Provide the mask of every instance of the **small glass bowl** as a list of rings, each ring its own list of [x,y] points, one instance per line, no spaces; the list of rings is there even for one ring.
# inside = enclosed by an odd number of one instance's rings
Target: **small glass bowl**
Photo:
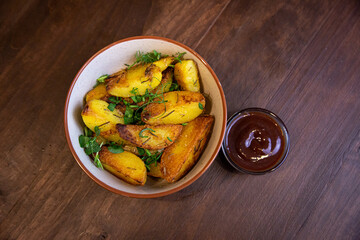
[[[285,160],[288,154],[290,146],[290,141],[288,131],[285,125],[281,119],[277,115],[270,111],[265,109],[259,108],[248,108],[237,112],[230,117],[227,122],[227,127],[225,132],[225,136],[222,145],[222,150],[226,159],[230,164],[233,167],[240,172],[255,175],[261,175],[267,173],[272,172],[279,168]],[[268,168],[263,170],[251,171],[247,169],[242,168],[236,161],[231,158],[231,154],[229,154],[229,151],[226,146],[228,145],[228,139],[231,127],[232,126],[245,115],[251,114],[252,113],[260,113],[264,114],[269,117],[278,124],[283,134],[285,141],[284,151],[282,155],[271,168]]]

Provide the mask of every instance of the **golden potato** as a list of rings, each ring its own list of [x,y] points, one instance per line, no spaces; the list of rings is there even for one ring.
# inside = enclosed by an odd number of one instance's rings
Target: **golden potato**
[[[88,102],[82,111],[81,115],[83,120],[85,124],[90,130],[94,131],[94,127],[98,126],[101,132],[110,130],[114,128],[116,124],[124,124],[124,120],[123,115],[119,110],[115,109],[111,112],[108,108],[108,103],[102,100],[95,99]]]
[[[145,107],[141,115],[142,121],[146,123],[151,125],[168,124],[176,124],[185,123],[190,121],[194,119],[200,115],[205,107],[205,100],[204,96],[200,93],[196,93],[188,91],[174,91],[163,94],[164,103],[152,103]]]
[[[153,62],[153,64],[159,67],[161,71],[163,71],[174,61],[174,57],[169,56],[164,58],[163,58],[155,62]]]
[[[110,152],[107,147],[103,146],[99,153],[99,157],[102,164],[104,168],[116,176],[131,184],[136,185],[144,185],[146,181],[147,175],[147,171],[144,162],[138,157],[132,153],[124,151],[124,152],[116,154]]]
[[[173,81],[173,72],[170,68],[162,72],[162,78],[161,82],[155,89],[150,92],[154,93],[159,94],[165,93],[169,91],[172,83]]]
[[[182,60],[182,61],[175,64],[174,71],[174,75],[175,79],[180,86],[182,90],[194,92],[200,92],[200,85],[198,69],[196,64],[195,61],[191,60]]]
[[[120,137],[137,146],[142,148],[155,150],[164,148],[171,145],[177,138],[181,132],[183,127],[182,125],[152,125],[154,126],[148,125],[126,125],[118,124],[116,126]]]
[[[147,175],[154,177],[161,178],[163,177],[162,174],[160,166],[160,163],[158,162],[154,163],[153,163],[149,165],[150,167],[150,171],[147,172]]]
[[[188,123],[184,128],[182,132],[178,138],[175,143],[165,149],[162,155],[161,160],[160,167],[164,178],[169,182],[174,182],[182,177],[194,166],[203,150],[205,146],[214,121],[214,116],[199,116],[199,117]]]
[[[151,90],[158,86],[162,79],[162,74],[161,69],[157,66],[153,64],[140,65],[141,64],[128,69],[123,70],[112,75],[107,79],[106,84],[106,89],[109,94],[120,97],[129,97],[135,95],[131,91],[135,88],[137,88],[137,94],[144,95],[147,89]]]
[[[106,86],[103,82],[102,84],[100,84],[91,90],[86,94],[85,101],[88,102],[95,99],[106,100],[107,100],[108,96],[109,98],[110,96],[106,90]]]
[[[95,99],[88,102],[85,106],[81,114],[83,121],[87,127],[93,131],[96,126],[98,126],[100,130],[100,136],[104,138],[108,141],[112,141],[120,144],[129,143],[121,138],[116,128],[116,124],[121,123],[119,124],[124,124],[124,120],[123,115],[118,109],[114,109],[114,111],[111,111],[107,108],[109,104],[103,100],[99,100]]]

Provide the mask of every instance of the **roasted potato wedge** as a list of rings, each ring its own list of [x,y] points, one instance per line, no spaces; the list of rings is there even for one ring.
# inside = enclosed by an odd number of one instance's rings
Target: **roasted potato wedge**
[[[104,168],[116,176],[131,184],[136,185],[144,185],[146,181],[147,175],[147,171],[144,162],[138,157],[134,154],[126,151],[116,154],[110,152],[107,147],[103,146],[99,153],[99,157],[102,164]]]
[[[200,116],[195,119],[187,124],[178,138],[175,143],[165,149],[162,155],[160,165],[162,174],[165,179],[169,182],[174,182],[181,178],[194,166],[203,150],[205,146],[214,121],[214,116]]]
[[[131,92],[135,87],[137,90],[139,95],[144,95],[147,89],[151,90],[158,86],[162,79],[162,74],[161,69],[157,66],[153,64],[140,65],[141,64],[128,69],[123,70],[112,75],[107,79],[106,84],[106,89],[109,94],[120,97],[129,97],[135,95]]]
[[[164,58],[163,58],[155,62],[153,62],[153,64],[159,67],[161,71],[163,71],[174,61],[174,57],[169,56]]]
[[[187,91],[196,92],[200,92],[200,85],[198,69],[196,64],[195,61],[191,60],[182,60],[182,61],[175,64],[174,71],[174,75],[175,79],[180,86],[182,90]]]
[[[100,84],[91,90],[86,94],[85,101],[88,102],[92,100],[97,99],[104,100],[104,101],[108,99],[110,96],[106,90],[106,86],[103,82],[102,84]]]
[[[81,115],[84,122],[87,127],[93,131],[94,131],[95,125],[99,127],[101,132],[106,131],[113,129],[115,125],[119,123],[124,125],[123,113],[116,109],[113,111],[111,111],[107,108],[109,104],[103,100],[99,100],[95,99],[88,102],[82,111]]]
[[[154,163],[150,164],[150,171],[147,172],[148,175],[151,176],[159,178],[163,178],[160,166],[160,163],[158,162],[156,163]]]
[[[164,100],[164,103],[152,103],[145,107],[141,115],[142,121],[146,123],[151,125],[170,124],[176,124],[185,123],[190,121],[194,119],[200,115],[205,107],[205,100],[204,96],[200,93],[196,93],[188,91],[172,91],[164,94],[160,100]]]
[[[169,91],[172,83],[173,81],[173,71],[170,69],[168,69],[162,72],[162,78],[161,82],[155,89],[150,92],[154,93],[159,94],[165,93]]]
[[[181,132],[183,127],[182,125],[153,125],[155,126],[148,125],[126,125],[118,124],[116,126],[120,136],[122,138],[134,145],[142,148],[155,150],[164,148],[171,145],[177,138]]]
[[[120,137],[116,128],[116,124],[120,123],[120,125],[124,123],[123,115],[118,109],[114,109],[114,111],[111,111],[107,108],[109,104],[102,100],[95,99],[88,102],[85,106],[81,114],[83,120],[86,126],[93,131],[96,126],[98,126],[100,130],[100,136],[106,139],[106,140],[115,142],[119,144],[129,143]]]

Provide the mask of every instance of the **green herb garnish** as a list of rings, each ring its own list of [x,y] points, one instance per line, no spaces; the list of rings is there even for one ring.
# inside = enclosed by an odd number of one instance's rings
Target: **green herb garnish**
[[[170,139],[172,138],[167,137],[167,138],[170,142],[174,142]]]
[[[110,111],[114,111],[114,110],[116,106],[116,104],[114,103],[109,103],[108,107],[107,107]]]
[[[96,80],[96,83],[94,87],[95,87],[102,83],[105,83],[105,81],[109,76],[110,75],[106,74],[101,76]]]
[[[198,105],[201,110],[205,109],[204,108],[202,104],[200,102],[199,105]]]
[[[183,126],[185,126],[189,123],[182,123]]]
[[[143,148],[137,147],[137,148],[139,155],[144,155],[145,154],[145,150]]]
[[[149,132],[154,132],[156,131],[150,128],[144,128],[144,129],[140,131],[139,136],[139,137],[144,138],[148,138],[148,136],[144,136],[142,133],[147,130],[151,131]]]
[[[96,135],[95,137],[89,137],[88,134],[88,129],[87,131],[85,127],[84,131],[85,135],[80,135],[79,137],[79,141],[80,147],[84,148],[85,153],[88,155],[92,155],[94,159],[94,165],[98,167],[103,169],[103,167],[99,159],[99,152],[101,149],[102,144],[99,144],[96,140],[96,136],[98,136],[99,136],[100,132],[100,130],[98,126],[97,125],[94,129]]]
[[[116,154],[124,152],[122,145],[119,145],[113,142],[112,141],[108,147],[108,150],[112,153]]]
[[[183,58],[183,57],[186,53],[187,52],[183,52],[181,53],[179,52],[175,54],[174,57],[175,57],[174,60],[181,63],[181,61]]]
[[[136,59],[132,65],[125,64],[128,68],[129,69],[135,65],[138,64],[146,64],[154,62],[159,60],[163,57],[165,57],[165,55],[163,55],[155,50],[151,51],[153,52],[143,53],[139,51],[136,52],[135,57]]]

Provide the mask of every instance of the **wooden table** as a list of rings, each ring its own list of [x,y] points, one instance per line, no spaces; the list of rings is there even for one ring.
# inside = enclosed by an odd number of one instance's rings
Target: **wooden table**
[[[244,0],[210,1],[75,1],[9,0],[0,2],[0,93],[0,131],[2,136],[0,151],[4,154],[0,161],[0,239],[318,239],[360,239],[360,3],[356,0],[338,0],[248,1]],[[85,61],[101,48],[117,40],[135,35],[153,35],[171,38],[191,47],[207,60],[221,81],[226,96],[229,116],[238,110],[249,107],[262,107],[274,111],[286,122],[291,138],[291,150],[285,163],[274,173],[258,176],[245,175],[232,170],[221,154],[203,176],[184,190],[162,198],[144,200],[124,197],[105,190],[89,178],[80,168],[72,156],[64,136],[63,111],[66,95],[72,80]]]

